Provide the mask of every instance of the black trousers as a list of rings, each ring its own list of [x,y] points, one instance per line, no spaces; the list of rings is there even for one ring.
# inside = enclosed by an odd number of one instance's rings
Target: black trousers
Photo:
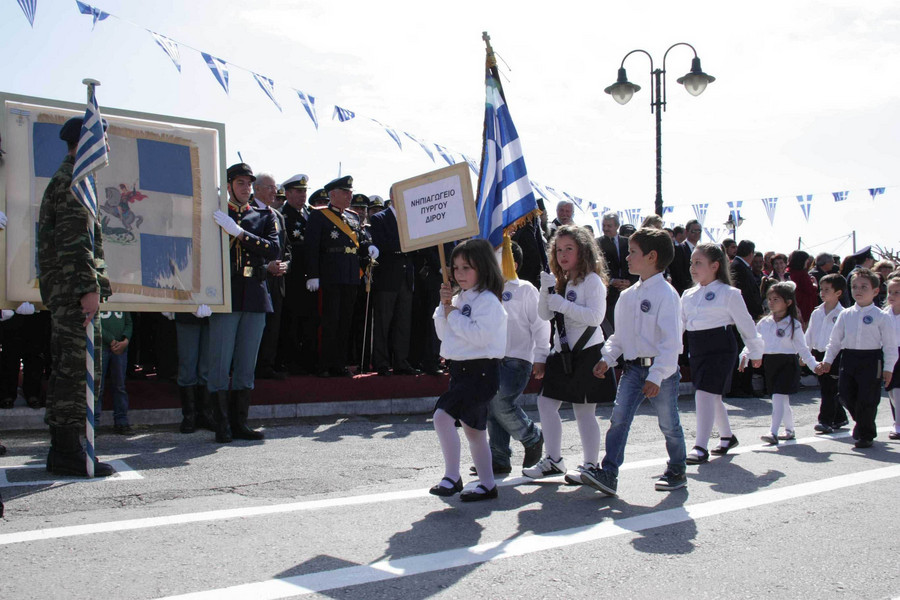
[[[841,354],[839,352],[829,373],[818,376],[820,387],[821,401],[818,422],[822,424],[831,425],[847,421],[847,414],[839,399],[839,392],[838,375],[840,371],[840,362]],[[824,359],[824,351],[810,350],[819,363]]]
[[[440,301],[440,287],[442,280],[439,273],[425,278],[417,278],[415,284],[412,303],[412,329],[417,334],[411,337],[410,344],[410,354],[413,358],[414,366],[418,366],[424,369],[434,369],[440,367],[440,342],[435,331],[433,315]]]
[[[2,354],[0,361],[0,397],[16,399],[20,368],[20,360],[22,367],[22,390],[26,399],[41,396],[42,378],[50,351],[50,313],[46,310],[29,315],[16,315],[9,321],[3,323]]]
[[[340,369],[345,368],[352,323],[353,313],[358,291],[358,285],[331,284],[323,284],[321,288],[322,296],[322,354],[320,364],[320,369]]]
[[[271,369],[276,368],[276,358],[278,351],[284,297],[280,291],[278,278],[269,276],[267,281],[273,307],[273,313],[266,313],[265,326],[257,357],[256,370]]]
[[[839,373],[839,397],[855,422],[853,437],[858,440],[874,440],[877,435],[875,420],[877,413],[877,408],[881,398],[883,363],[883,350],[859,350],[843,349],[841,353],[841,363]]]
[[[391,368],[407,368],[409,355],[412,311],[412,289],[404,282],[398,291],[378,291],[373,294],[374,302],[373,331],[374,335],[373,350],[373,365],[376,370]]]
[[[281,330],[279,337],[279,350],[276,362],[286,365],[292,373],[315,373],[319,359],[318,331],[320,323],[318,300],[319,292],[309,292],[305,286],[306,280],[301,278],[289,285],[282,305]]]

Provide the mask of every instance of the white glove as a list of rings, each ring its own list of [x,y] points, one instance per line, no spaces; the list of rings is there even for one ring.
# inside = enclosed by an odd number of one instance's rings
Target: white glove
[[[371,259],[376,260],[380,254],[378,249],[375,245],[370,245],[368,249],[368,254]]]
[[[6,309],[2,309],[2,314],[0,314],[0,321],[6,321],[13,317],[15,313],[13,310]]]
[[[562,313],[565,306],[568,302],[561,296],[557,294],[553,294],[548,296],[547,301],[547,306],[550,310],[554,312],[558,312]]]
[[[22,302],[19,306],[15,311],[16,314],[25,315],[33,315],[35,311],[34,305],[29,302]]]
[[[553,289],[556,284],[556,279],[553,274],[542,271],[540,274],[541,292],[546,293]]]
[[[174,320],[175,316],[174,313],[170,312],[161,312],[162,316],[163,316],[169,320]]]
[[[307,290],[311,292],[316,292],[319,288],[319,278],[312,278],[307,281],[306,286]]]
[[[8,221],[6,214],[1,211],[0,212],[0,229],[5,229],[7,225]]]
[[[244,231],[228,214],[223,212],[220,210],[216,210],[213,215],[214,221],[231,236],[236,237],[242,234]]]
[[[211,316],[212,312],[209,306],[205,304],[201,304],[198,308],[193,314],[198,318],[206,318]]]

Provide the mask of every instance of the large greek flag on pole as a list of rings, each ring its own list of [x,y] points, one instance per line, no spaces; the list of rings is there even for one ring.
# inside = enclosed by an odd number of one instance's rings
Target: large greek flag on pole
[[[476,202],[481,237],[487,240],[496,248],[502,244],[505,229],[525,219],[538,208],[527,173],[518,136],[498,83],[489,69],[486,78],[486,100],[483,157],[479,179],[480,185]]]
[[[96,190],[93,173],[108,164],[108,156],[102,120],[95,94],[93,92],[88,103],[78,144],[74,165],[72,190],[74,194],[95,219],[97,214],[97,201]]]

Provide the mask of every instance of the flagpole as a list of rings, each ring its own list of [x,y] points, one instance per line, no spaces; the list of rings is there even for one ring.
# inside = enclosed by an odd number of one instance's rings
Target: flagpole
[[[85,377],[86,415],[85,442],[86,448],[86,473],[88,478],[94,478],[95,456],[95,448],[94,444],[95,432],[95,419],[94,410],[96,382],[94,378],[95,369],[94,364],[94,321],[97,317],[96,312],[86,327]],[[87,103],[91,103],[94,96],[95,88],[101,82],[89,78],[82,81],[87,87]],[[94,255],[94,217],[88,210],[88,229],[91,241],[91,255]]]

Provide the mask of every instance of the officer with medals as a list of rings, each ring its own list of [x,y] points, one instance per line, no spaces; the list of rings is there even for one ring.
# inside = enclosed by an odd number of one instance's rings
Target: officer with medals
[[[249,429],[247,422],[257,356],[266,321],[266,313],[272,312],[272,303],[266,282],[266,263],[279,259],[280,251],[275,215],[268,209],[258,209],[250,204],[252,182],[256,179],[249,164],[239,163],[228,168],[227,173],[229,201],[227,214],[220,210],[214,211],[214,220],[230,237],[229,261],[231,272],[231,313],[217,313],[210,316],[209,335],[211,353],[208,378],[208,387],[216,412],[217,422],[216,441],[220,443],[232,442],[232,437],[254,440],[262,439],[263,433]],[[231,393],[229,394],[229,373],[231,373]]]
[[[285,220],[285,227],[287,242],[291,247],[292,263],[285,277],[286,291],[286,300],[283,308],[280,347],[281,360],[286,364],[291,374],[302,375],[312,374],[317,371],[319,314],[318,309],[318,293],[309,291],[306,286],[305,236],[311,208],[307,204],[308,183],[309,179],[306,174],[296,174],[282,184],[285,190],[286,202],[282,209]]]
[[[360,266],[362,273],[352,319],[351,328],[350,362],[355,365],[361,365],[361,372],[371,371],[371,360],[370,351],[372,306],[369,302],[367,315],[367,286],[371,291],[371,283],[372,269],[367,268],[373,261],[367,256],[360,257]],[[350,210],[356,214],[360,223],[360,236],[359,240],[361,245],[372,245],[372,240],[370,224],[368,218],[368,209],[371,201],[368,196],[360,193],[353,195]]]
[[[324,188],[329,198],[329,205],[318,210],[311,211],[306,229],[305,250],[307,289],[311,291],[322,290],[322,353],[318,375],[324,377],[351,375],[346,367],[353,312],[360,281],[360,257],[378,258],[378,248],[361,240],[360,222],[356,214],[348,210],[352,199],[352,176],[345,176],[328,183]]]

